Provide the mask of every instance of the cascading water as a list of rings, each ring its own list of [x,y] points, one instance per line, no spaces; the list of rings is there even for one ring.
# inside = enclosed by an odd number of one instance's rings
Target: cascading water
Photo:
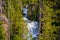
[[[23,10],[23,15],[24,17],[22,18],[26,21],[28,30],[29,31],[27,36],[28,36],[27,40],[31,40],[30,37],[30,35],[32,35],[32,39],[35,40],[37,40],[37,38],[39,34],[38,30],[39,31],[38,23],[39,22],[35,21],[28,20],[27,15],[28,11],[27,7],[24,7]]]

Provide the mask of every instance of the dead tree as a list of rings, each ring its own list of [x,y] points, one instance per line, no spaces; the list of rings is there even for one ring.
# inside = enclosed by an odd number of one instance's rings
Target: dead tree
[[[39,31],[41,35],[42,31],[42,26],[41,23],[42,25],[41,17],[42,19],[42,14],[41,9],[42,11],[44,7],[43,6],[43,1],[42,0],[38,0],[38,2],[39,6],[38,4],[39,9],[39,13],[38,11],[39,15]]]

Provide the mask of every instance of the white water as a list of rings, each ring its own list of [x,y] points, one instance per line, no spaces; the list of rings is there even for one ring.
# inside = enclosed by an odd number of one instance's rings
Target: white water
[[[25,8],[23,10],[24,15],[25,14],[23,18],[26,22],[27,24],[28,32],[29,30],[27,37],[28,35],[28,39],[26,40],[31,40],[30,37],[31,34],[32,36],[32,38],[36,38],[39,37],[36,35],[40,35],[39,34],[38,30],[39,32],[38,22],[36,21],[32,21],[28,20],[27,15],[28,10],[29,9]],[[35,40],[37,39],[33,39]]]

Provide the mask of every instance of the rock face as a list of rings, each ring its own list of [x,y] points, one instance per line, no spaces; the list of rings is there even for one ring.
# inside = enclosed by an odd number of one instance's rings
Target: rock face
[[[10,36],[9,31],[9,24],[8,20],[5,15],[1,14],[0,16],[0,20],[4,21],[3,22],[2,26],[3,26],[5,34],[6,35],[5,40],[9,40],[9,34]]]
[[[2,0],[0,0],[0,13],[2,13]]]
[[[5,6],[5,1],[7,0],[0,0],[0,20],[4,21],[3,22],[2,26],[3,26],[5,34],[6,35],[5,40],[9,40],[10,38],[10,34],[9,31],[10,33],[9,28],[9,23],[7,18],[6,15],[3,14],[5,13],[4,10],[3,6]]]

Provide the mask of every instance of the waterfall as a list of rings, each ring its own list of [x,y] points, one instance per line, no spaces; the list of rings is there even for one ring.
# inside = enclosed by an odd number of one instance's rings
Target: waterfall
[[[27,40],[31,40],[30,37],[30,35],[32,35],[32,39],[35,40],[36,40],[39,34],[38,30],[39,31],[38,23],[39,22],[35,21],[28,20],[27,16],[28,10],[26,7],[24,8],[23,9],[23,15],[24,17],[22,18],[26,21],[28,30],[29,31],[27,35],[28,36]]]
[[[38,22],[36,21],[31,21],[27,23],[27,26],[29,31],[28,35],[30,35],[31,34],[33,39],[38,37],[39,33],[38,30],[39,32],[38,27],[39,29],[38,24]]]

